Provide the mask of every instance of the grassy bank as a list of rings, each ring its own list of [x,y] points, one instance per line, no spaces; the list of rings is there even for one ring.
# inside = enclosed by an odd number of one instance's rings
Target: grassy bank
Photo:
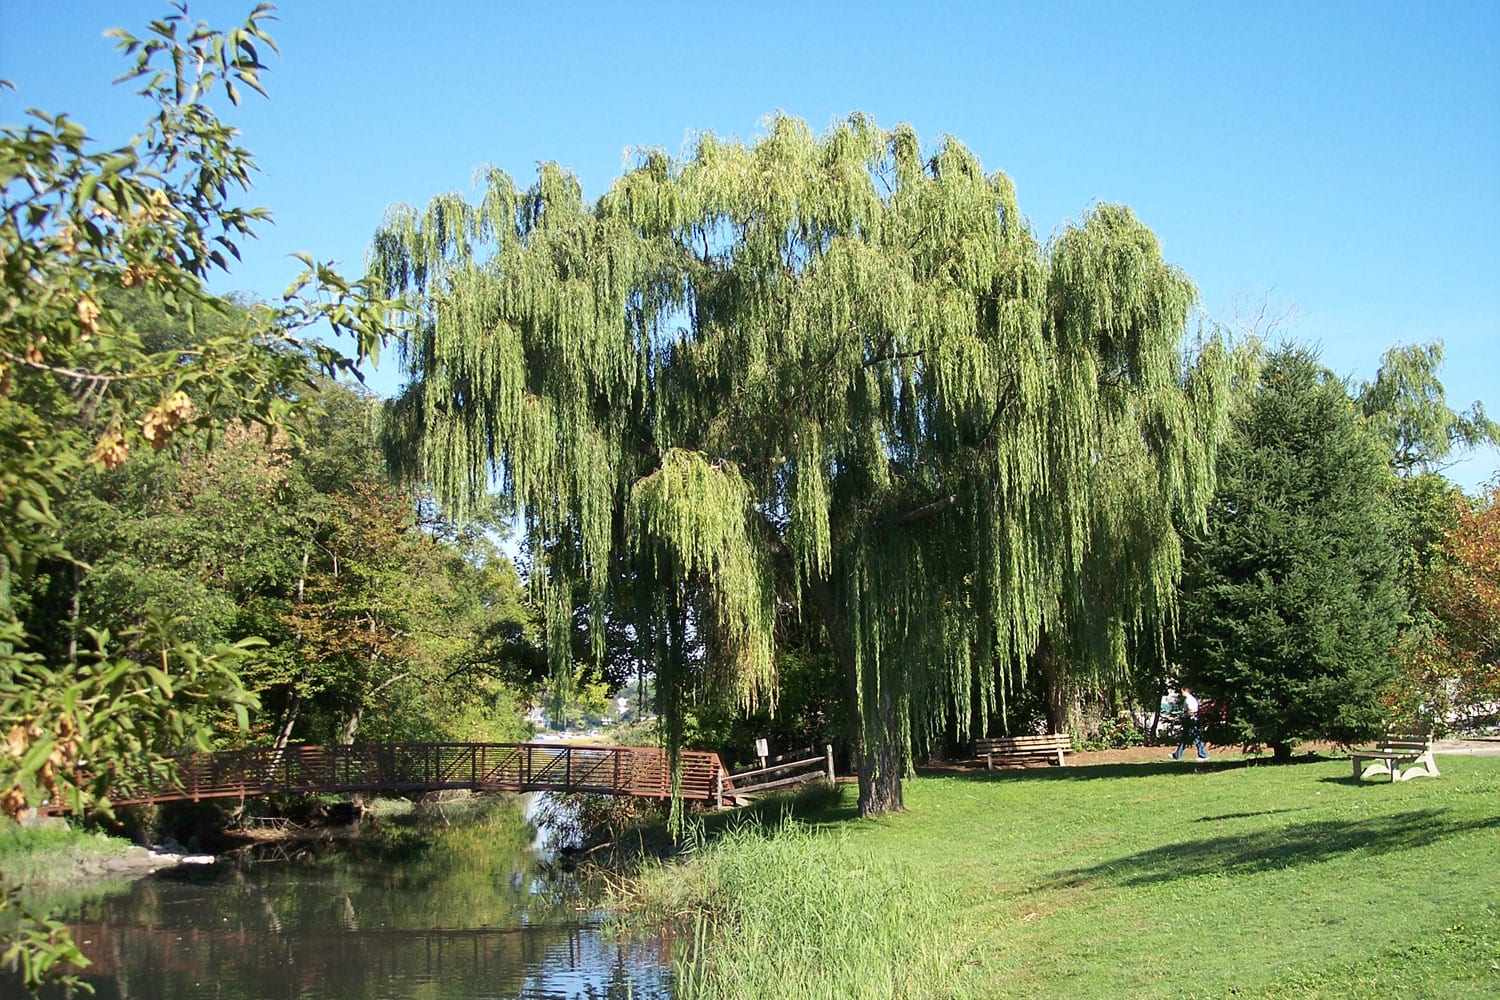
[[[905,815],[859,823],[848,802],[804,813],[800,827],[746,826],[708,839],[679,872],[663,868],[634,886],[638,898],[666,900],[712,943],[682,970],[689,997],[1294,997],[1487,997],[1500,995],[1500,758],[1443,757],[1441,779],[1352,785],[1347,760],[1253,767],[1233,761],[1085,766],[953,775],[910,782]]]
[[[96,832],[86,831],[61,823],[49,823],[39,826],[25,826],[9,820],[0,820],[0,879],[7,884],[22,886],[29,890],[48,890],[71,885],[81,881],[80,871],[85,863],[106,860],[123,855],[130,846],[129,841]]]

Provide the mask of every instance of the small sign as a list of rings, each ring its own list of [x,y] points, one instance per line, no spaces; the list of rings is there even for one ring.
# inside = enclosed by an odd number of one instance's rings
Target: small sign
[[[768,744],[766,739],[762,738],[755,739],[755,752],[756,756],[763,759],[768,757]]]

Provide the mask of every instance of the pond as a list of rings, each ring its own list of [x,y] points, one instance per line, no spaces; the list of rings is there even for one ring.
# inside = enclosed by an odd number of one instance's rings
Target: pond
[[[246,1000],[272,997],[323,1000],[366,998],[487,998],[639,1000],[670,997],[670,947],[661,941],[621,941],[601,928],[602,917],[570,877],[547,864],[535,844],[535,829],[515,805],[454,819],[446,825],[399,826],[312,857],[288,858],[285,847],[267,848],[260,859],[168,871],[132,884],[128,892],[83,903],[65,916],[83,950],[94,962],[86,977],[102,1000]]]

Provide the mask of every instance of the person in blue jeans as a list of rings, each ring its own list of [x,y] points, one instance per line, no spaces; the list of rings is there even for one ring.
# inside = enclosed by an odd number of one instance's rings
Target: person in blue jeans
[[[1174,760],[1180,760],[1184,749],[1191,743],[1195,744],[1198,760],[1208,760],[1208,755],[1205,743],[1201,736],[1198,717],[1199,709],[1199,702],[1188,687],[1184,686],[1180,689],[1179,706],[1181,714],[1182,738],[1178,748],[1170,757]]]

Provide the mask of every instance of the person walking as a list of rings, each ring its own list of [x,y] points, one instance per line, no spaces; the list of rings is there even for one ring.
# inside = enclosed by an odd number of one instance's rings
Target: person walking
[[[1174,760],[1180,760],[1183,752],[1189,743],[1194,743],[1199,761],[1209,759],[1205,744],[1200,732],[1198,715],[1199,711],[1199,702],[1188,687],[1182,686],[1178,701],[1181,714],[1182,737],[1178,748],[1170,757]]]

